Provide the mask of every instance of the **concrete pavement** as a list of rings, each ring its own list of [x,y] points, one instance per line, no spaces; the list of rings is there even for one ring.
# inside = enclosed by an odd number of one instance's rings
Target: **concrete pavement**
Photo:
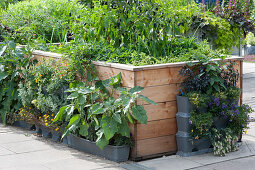
[[[16,127],[10,127],[12,126],[5,127],[0,123],[0,170],[85,170],[99,170],[103,169],[110,170],[117,170],[121,169],[120,164],[110,161],[88,154],[72,149],[64,145],[53,142],[44,138],[37,137],[33,135],[33,132],[24,130]]]

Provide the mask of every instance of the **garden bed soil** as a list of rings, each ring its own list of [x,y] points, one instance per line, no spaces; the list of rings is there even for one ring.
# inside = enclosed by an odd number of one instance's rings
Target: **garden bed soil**
[[[71,133],[68,137],[67,135],[68,144],[69,146],[78,150],[82,151],[96,155],[100,156],[113,161],[118,162],[122,162],[127,161],[129,157],[130,147],[128,146],[115,146],[109,145],[105,146],[103,150],[102,150],[97,146],[95,142],[92,142],[88,140],[81,138],[78,137],[72,134]]]
[[[176,136],[177,130],[176,112],[177,113],[176,95],[181,91],[179,86],[183,79],[179,74],[180,69],[188,63],[186,62],[172,63],[141,66],[134,66],[122,64],[99,62],[93,62],[97,70],[99,78],[102,80],[107,79],[120,73],[121,73],[123,87],[131,88],[136,86],[140,86],[145,88],[142,94],[148,97],[159,104],[157,106],[146,103],[140,100],[138,100],[137,104],[144,105],[148,116],[148,121],[147,125],[143,124],[131,124],[130,127],[131,132],[134,139],[134,146],[131,150],[130,159],[135,160],[140,160],[164,155],[175,154],[177,150]],[[34,58],[38,59],[45,58],[61,59],[62,55],[54,53],[39,51],[37,50],[33,52]],[[236,63],[235,67],[240,73],[238,85],[242,89],[242,65],[243,57],[232,57],[225,60],[229,61],[230,60]],[[242,103],[242,94],[239,102]]]

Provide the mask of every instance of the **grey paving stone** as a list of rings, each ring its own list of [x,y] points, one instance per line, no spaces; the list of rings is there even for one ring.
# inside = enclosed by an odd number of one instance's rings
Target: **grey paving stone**
[[[203,165],[200,163],[196,162],[192,160],[189,160],[179,156],[175,155],[171,156],[155,159],[150,160],[146,161],[139,162],[139,164],[140,164],[147,167],[151,169],[160,170],[169,170],[167,169],[175,170],[179,170],[192,168],[197,167]]]
[[[11,155],[11,154],[15,154],[15,153],[0,146],[0,156]],[[0,159],[1,161],[1,157]]]
[[[45,166],[52,170],[85,170],[93,170],[98,169],[107,168],[107,166],[101,165],[99,160],[95,161],[83,159],[74,158],[70,158],[70,159],[61,160],[57,161],[53,161],[48,163],[45,163],[44,166]],[[122,169],[120,168],[119,168],[116,164],[116,169]]]
[[[196,170],[212,170],[210,169],[217,170],[254,170],[255,168],[255,157],[245,157],[247,158],[243,158],[227,161],[210,165],[203,167],[193,168]]]
[[[32,164],[34,165],[28,164],[30,165],[26,165],[14,166],[6,168],[2,168],[1,170],[50,170],[50,169],[42,165],[38,164]]]
[[[1,144],[1,146],[7,149],[16,153],[24,153],[43,150],[48,150],[52,148],[53,146],[48,145],[48,144],[41,141],[35,140],[26,140],[28,141],[24,141],[12,143],[7,143]]]
[[[7,144],[19,142],[33,140],[33,139],[32,135],[28,134],[27,133],[23,131],[22,133],[18,132],[1,133],[0,134],[0,145],[4,144],[8,143]]]

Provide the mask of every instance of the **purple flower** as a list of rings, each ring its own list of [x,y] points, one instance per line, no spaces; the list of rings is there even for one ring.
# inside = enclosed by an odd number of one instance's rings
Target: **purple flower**
[[[235,115],[238,115],[240,113],[238,112],[240,111],[236,110],[234,111]]]
[[[232,119],[230,119],[229,122],[232,122]]]
[[[220,115],[224,116],[226,114],[224,112],[220,112]]]
[[[192,120],[189,120],[189,124],[192,124]]]
[[[220,101],[219,102],[220,99],[219,98],[215,98],[214,101],[217,107],[218,105],[219,107]]]
[[[234,110],[235,106],[235,104],[232,104],[231,109],[232,110]]]
[[[212,103],[213,104],[211,101],[208,105],[210,107],[212,107]]]
[[[227,107],[227,105],[226,104],[222,104],[221,107],[222,109],[226,109]]]

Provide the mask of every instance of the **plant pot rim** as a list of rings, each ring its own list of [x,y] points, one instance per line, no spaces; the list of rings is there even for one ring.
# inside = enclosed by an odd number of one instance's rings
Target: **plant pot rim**
[[[70,136],[81,139],[82,140],[92,143],[96,145],[96,142],[88,140],[89,139],[82,138],[77,136],[73,134],[70,134],[66,137]],[[110,145],[109,144],[104,147],[107,147],[120,148],[124,148],[129,147],[131,146],[125,145],[120,146]]]

